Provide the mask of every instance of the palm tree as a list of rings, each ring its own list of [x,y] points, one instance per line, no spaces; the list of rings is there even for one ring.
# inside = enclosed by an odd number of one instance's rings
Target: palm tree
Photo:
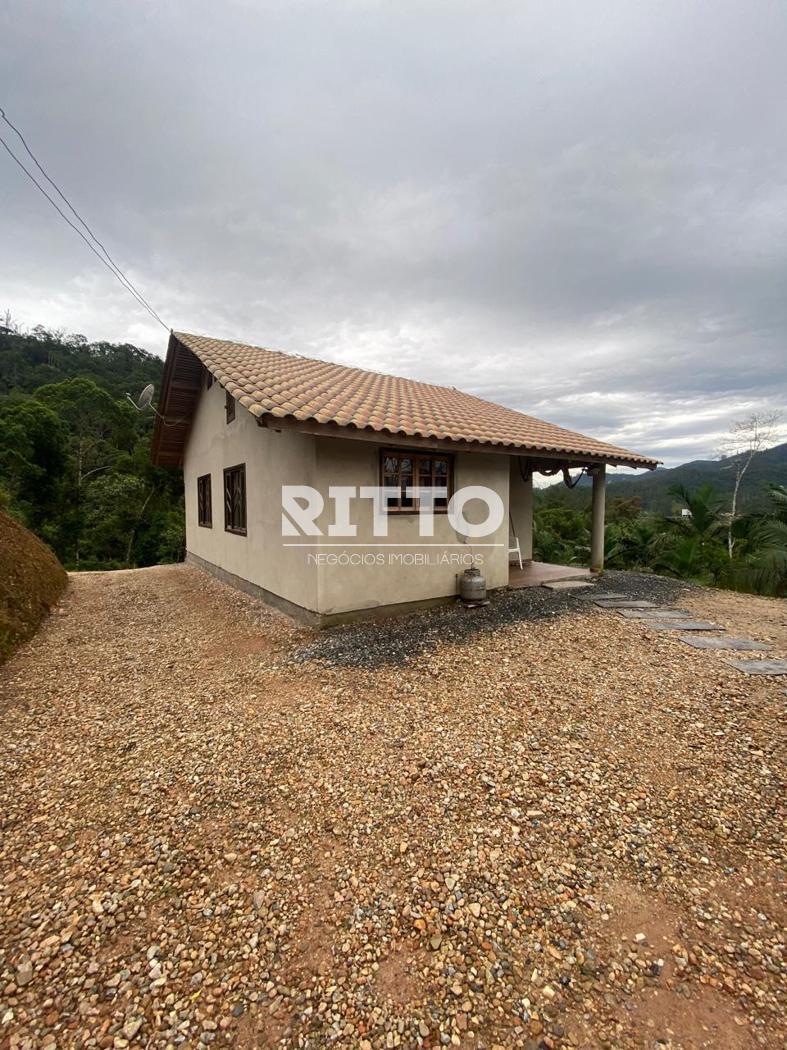
[[[704,484],[692,493],[684,484],[675,484],[668,489],[669,493],[685,504],[690,513],[689,517],[682,517],[678,520],[668,519],[672,524],[678,524],[681,529],[703,541],[715,538],[723,527],[721,512],[723,500],[711,484]]]
[[[787,594],[787,485],[770,485],[769,489],[774,510],[773,514],[751,517],[741,522],[745,528],[745,554],[730,564],[728,571],[724,573],[724,582],[732,589],[771,596],[782,597]]]
[[[687,535],[680,538],[677,542],[670,545],[664,544],[660,552],[655,556],[653,564],[654,571],[658,573],[665,573],[683,579],[688,579],[703,583],[710,583],[711,577],[705,556],[701,539],[696,536]]]
[[[622,568],[638,568],[651,566],[654,550],[660,531],[656,519],[642,517],[621,526],[611,524],[609,530],[609,544],[605,553],[605,561],[612,566]]]
[[[724,524],[721,511],[723,504],[722,498],[709,483],[692,492],[682,484],[669,487],[668,492],[685,505],[689,511],[689,516],[662,519],[668,530],[653,542],[654,570],[705,583],[713,583],[720,570],[724,559],[724,550],[721,543],[721,534]]]

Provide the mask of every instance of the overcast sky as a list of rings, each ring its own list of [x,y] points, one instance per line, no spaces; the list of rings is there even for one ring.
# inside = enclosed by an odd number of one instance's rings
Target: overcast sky
[[[53,176],[170,326],[448,384],[674,463],[715,454],[721,436],[733,419],[787,403],[787,8],[782,0],[609,2],[339,2],[115,2],[111,0],[6,0],[0,9],[0,103]],[[166,335],[114,281],[2,151],[0,155],[0,304],[27,326],[37,323],[166,352]]]

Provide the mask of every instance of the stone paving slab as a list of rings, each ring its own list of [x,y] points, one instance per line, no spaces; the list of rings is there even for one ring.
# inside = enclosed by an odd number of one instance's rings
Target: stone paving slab
[[[595,598],[593,603],[602,608],[619,609],[658,609],[656,603],[648,601],[622,598]]]
[[[787,659],[743,660],[728,659],[725,662],[739,671],[749,674],[772,676],[787,675]]]
[[[757,650],[764,651],[768,650],[769,646],[748,639],[728,637],[720,638],[714,638],[686,636],[679,639],[681,641],[695,648],[702,649],[725,650]]]
[[[630,619],[642,620],[661,619],[665,620],[678,619],[692,619],[692,614],[683,610],[654,608],[655,609],[628,609],[619,607],[618,610],[621,616]]]
[[[681,619],[672,621],[654,621],[648,620],[643,622],[644,626],[659,630],[713,631],[725,631],[724,627],[705,621],[694,621]]]
[[[600,592],[594,595],[585,595],[581,596],[583,600],[609,600],[613,599],[622,600],[626,600],[628,596],[623,594],[608,592]]]
[[[543,587],[555,591],[559,591],[588,588],[596,588],[595,582],[580,580],[557,580],[559,581],[546,582],[542,584]]]

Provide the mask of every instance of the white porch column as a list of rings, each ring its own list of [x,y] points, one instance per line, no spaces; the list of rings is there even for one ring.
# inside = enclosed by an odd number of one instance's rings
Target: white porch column
[[[533,553],[533,493],[532,474],[523,480],[518,457],[510,456],[509,508],[515,536],[519,539],[521,555],[523,562],[532,561]]]
[[[592,477],[592,514],[591,537],[591,570],[595,572],[602,572],[604,564],[605,513],[606,469],[604,464],[596,467]]]

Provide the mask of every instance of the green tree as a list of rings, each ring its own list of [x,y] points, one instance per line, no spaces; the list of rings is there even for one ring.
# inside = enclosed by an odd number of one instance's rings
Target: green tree
[[[111,470],[117,465],[120,455],[130,453],[134,443],[134,421],[128,409],[90,379],[75,378],[43,386],[35,392],[36,399],[53,411],[67,428],[71,467],[66,479],[72,497],[68,517],[69,530],[73,536],[73,559],[78,567],[82,556],[82,539],[88,482],[100,473]]]
[[[67,430],[59,418],[46,406],[31,398],[8,397],[0,399],[0,473],[9,507],[29,528],[43,533],[47,533],[46,522],[60,505],[62,493],[62,481],[67,461]],[[52,535],[44,535],[49,543]]]
[[[773,512],[765,515],[753,515],[737,521],[734,547],[735,557],[722,575],[722,583],[732,589],[784,598],[787,593],[787,486],[772,484],[769,488]]]
[[[127,566],[130,561],[134,535],[146,498],[150,498],[143,479],[134,475],[113,473],[97,477],[84,491],[83,524],[81,558],[94,564],[112,564],[116,567]]]
[[[76,567],[101,568],[122,565],[146,565],[183,558],[184,524],[182,480],[178,472],[155,468],[150,461],[150,441],[154,422],[152,414],[135,413],[125,401],[126,390],[136,394],[148,383],[160,383],[164,366],[161,359],[134,346],[87,342],[84,336],[53,332],[40,325],[27,334],[10,321],[0,333],[0,500],[54,548],[62,561]]]
[[[628,569],[637,568],[648,568],[652,566],[658,542],[663,530],[653,516],[641,516],[632,520],[627,520],[622,523],[612,521],[607,530],[608,545],[605,560],[611,567]]]
[[[124,405],[90,379],[76,378],[40,387],[34,394],[36,399],[51,409],[67,425],[70,445],[77,464],[78,477],[83,480],[88,474],[110,467],[112,457],[122,448],[130,450],[133,444],[133,421]]]
[[[534,511],[534,545],[535,555],[538,560],[567,564],[586,564],[589,558],[590,546],[590,522],[589,511],[580,511],[559,505],[544,505]]]
[[[663,543],[658,553],[653,557],[654,571],[702,583],[712,583],[712,574],[708,565],[708,559],[701,539],[695,535],[679,536],[673,543]]]
[[[658,571],[708,584],[713,583],[721,570],[724,558],[724,548],[720,539],[724,525],[722,513],[723,500],[711,484],[704,484],[692,492],[684,485],[670,486],[669,493],[685,506],[689,513],[678,518],[663,519],[667,531],[654,545],[654,569]]]
[[[677,522],[678,527],[690,536],[705,542],[712,540],[719,534],[723,526],[721,511],[723,500],[711,484],[705,484],[692,492],[684,485],[680,484],[669,487],[669,493],[685,505],[689,512],[689,516],[682,516]]]

